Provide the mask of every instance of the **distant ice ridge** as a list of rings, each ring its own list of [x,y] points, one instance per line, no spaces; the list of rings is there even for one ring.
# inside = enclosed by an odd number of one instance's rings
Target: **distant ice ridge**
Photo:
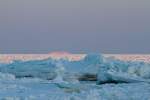
[[[0,100],[44,100],[92,100],[146,100],[150,100],[150,64],[148,63],[132,61],[124,61],[118,60],[111,58],[105,58],[99,54],[88,54],[86,57],[78,61],[71,61],[64,59],[55,60],[51,58],[46,59],[42,60],[20,61],[14,61],[9,64],[0,64]]]
[[[25,61],[27,62],[21,61],[13,61],[13,62],[9,64],[5,64],[5,65],[3,64],[0,68],[0,72],[5,73],[9,73],[15,75],[16,78],[31,77],[35,77],[45,79],[52,79],[56,77],[56,73],[54,71],[55,68],[54,61],[50,59],[45,59],[47,60],[39,60]]]
[[[122,82],[150,82],[150,64],[142,62],[122,61],[110,58],[105,58],[102,56],[98,54],[88,54],[85,58],[78,61],[70,61],[66,59],[63,59],[55,60],[51,58],[43,60],[20,61],[15,61],[9,64],[2,64],[0,67],[0,72],[3,73],[8,73],[13,75],[17,78],[30,77],[30,78],[34,77],[43,79],[61,81],[71,81],[75,80],[84,81],[97,81],[98,84],[110,82],[117,82],[115,83]]]
[[[90,80],[94,80],[96,79],[96,75],[100,64],[102,63],[102,59],[103,59],[100,55],[92,54],[90,55],[88,55],[83,59],[79,61],[70,61],[65,59],[55,60],[50,58],[48,59],[40,60],[22,61],[13,61],[12,63],[8,64],[2,64],[0,67],[0,72],[5,73],[13,74],[16,78],[22,78],[27,77],[31,78],[33,77],[45,79],[50,80],[56,79],[58,82],[58,77],[60,80],[62,76],[62,79],[67,81],[84,80],[88,80],[87,78],[89,77]]]

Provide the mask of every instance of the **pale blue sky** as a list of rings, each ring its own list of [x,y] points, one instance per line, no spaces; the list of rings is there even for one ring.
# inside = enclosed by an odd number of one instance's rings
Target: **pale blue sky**
[[[150,53],[150,45],[149,47],[150,39],[150,0],[0,0],[0,53],[45,53],[56,50],[59,51],[67,51],[75,53],[91,52],[114,53]]]

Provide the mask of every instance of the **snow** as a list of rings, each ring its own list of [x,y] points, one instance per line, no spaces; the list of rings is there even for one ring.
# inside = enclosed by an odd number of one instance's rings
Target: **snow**
[[[8,64],[2,63],[0,65],[0,100],[146,100],[150,99],[150,64],[148,63],[132,61],[124,61],[118,60],[111,58],[106,58],[101,55],[97,54],[88,54],[86,57],[78,61],[71,61],[67,59],[63,59],[55,60],[51,58],[46,59],[42,60],[18,61],[14,61]]]

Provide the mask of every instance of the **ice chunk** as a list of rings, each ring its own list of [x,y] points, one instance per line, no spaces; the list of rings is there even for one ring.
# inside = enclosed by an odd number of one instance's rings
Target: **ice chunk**
[[[112,59],[107,59],[107,61],[101,64],[99,68],[98,77],[97,76],[98,80],[97,83],[103,83],[118,82],[116,83],[123,82],[130,82],[128,83],[135,82],[150,82],[150,64],[142,62],[134,62],[130,61],[130,62],[123,61]]]
[[[72,77],[72,73],[76,78],[77,76],[77,79],[82,80],[96,80],[96,76],[98,72],[99,67],[103,62],[104,60],[102,55],[98,54],[88,54],[86,57],[81,60],[77,61],[72,61],[63,63],[67,72],[67,74],[71,74]]]
[[[5,74],[0,72],[0,80],[15,80],[15,76],[10,74],[6,74],[5,72]]]
[[[36,77],[46,79],[54,79],[56,77],[55,68],[55,62],[51,59],[48,59],[44,60],[40,60],[24,61],[26,62],[22,61],[15,61],[9,64],[6,64],[0,67],[0,72],[13,74],[14,76],[15,74],[16,78],[27,77]]]
[[[48,79],[50,80],[55,79],[56,81],[61,80],[63,81],[64,79],[68,81],[74,81],[79,79],[80,80],[96,80],[96,75],[98,71],[100,64],[103,63],[103,57],[99,54],[88,54],[84,59],[77,61],[70,61],[66,59],[62,59],[56,60],[50,58],[48,59],[40,60],[22,61],[15,61],[9,64],[4,64],[0,66],[0,72],[13,74],[14,76],[15,74],[16,78],[29,77],[35,77],[44,79]]]

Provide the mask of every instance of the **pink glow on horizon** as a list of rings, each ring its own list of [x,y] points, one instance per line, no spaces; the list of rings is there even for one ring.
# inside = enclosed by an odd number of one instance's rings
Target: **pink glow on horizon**
[[[62,55],[70,55],[71,53],[64,51],[53,51],[55,52],[51,52],[48,54],[53,55],[59,56]]]

